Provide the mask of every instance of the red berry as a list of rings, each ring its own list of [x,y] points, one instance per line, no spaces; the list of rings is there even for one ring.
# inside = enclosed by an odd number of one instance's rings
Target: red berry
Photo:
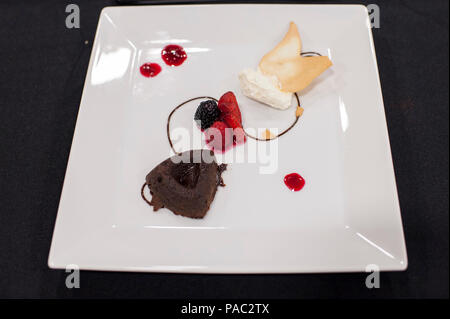
[[[233,115],[231,113],[227,113],[225,114],[221,114],[221,120],[226,123],[228,127],[233,128],[233,129],[242,127],[241,123],[238,118],[237,118]]]
[[[206,142],[210,147],[214,151],[220,151],[224,152],[229,146],[233,144],[233,130],[227,126],[224,122],[220,121],[215,121],[212,126],[205,131]]]
[[[233,144],[237,145],[245,143],[246,141],[245,133],[242,127],[240,122],[232,115],[230,114],[226,114],[223,118],[223,120],[226,124],[229,127],[233,129]]]
[[[219,100],[219,103],[223,102],[224,103],[230,103],[238,105],[237,104],[237,100],[233,92],[229,91],[224,94],[223,94]]]
[[[235,96],[233,92],[230,91],[226,93],[220,98],[218,103],[218,107],[223,115],[227,114],[231,114],[241,123],[242,123],[242,119],[240,110]]]
[[[217,107],[220,111],[219,121],[214,122],[212,126],[206,130],[205,134],[206,136],[206,142],[212,150],[225,152],[224,151],[232,145],[242,144],[246,142],[246,138],[245,133],[242,127],[242,119],[235,95],[231,92],[227,92],[219,99]]]
[[[246,138],[245,133],[243,129],[244,128],[238,127],[233,130],[233,144],[238,145],[242,144],[246,142]]]

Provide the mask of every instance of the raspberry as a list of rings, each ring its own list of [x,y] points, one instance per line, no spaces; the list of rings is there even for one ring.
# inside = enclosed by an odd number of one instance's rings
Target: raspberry
[[[206,142],[210,147],[214,151],[220,150],[220,151],[224,152],[229,146],[233,144],[233,130],[227,126],[224,122],[216,121],[205,133],[206,138]]]
[[[202,130],[204,130],[210,127],[218,119],[220,115],[220,111],[218,107],[216,102],[213,100],[209,100],[201,102],[196,111],[194,117],[194,119],[199,125]]]
[[[234,145],[238,145],[242,144],[246,142],[246,138],[245,133],[243,129],[244,128],[238,127],[233,130],[233,143]]]

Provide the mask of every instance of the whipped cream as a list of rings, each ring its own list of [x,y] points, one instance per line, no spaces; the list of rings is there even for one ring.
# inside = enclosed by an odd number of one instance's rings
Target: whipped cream
[[[292,103],[292,97],[293,93],[289,92],[284,92],[279,89],[280,85],[276,76],[268,76],[263,74],[259,69],[255,70],[249,68],[244,70],[239,73],[240,86],[243,94],[250,98],[278,109],[284,110],[290,107]]]

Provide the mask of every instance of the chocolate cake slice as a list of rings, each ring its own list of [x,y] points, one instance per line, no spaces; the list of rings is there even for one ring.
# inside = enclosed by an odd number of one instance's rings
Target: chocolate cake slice
[[[142,192],[143,199],[153,207],[154,212],[161,208],[166,208],[178,215],[193,218],[203,218],[209,209],[210,205],[214,198],[218,186],[224,186],[221,174],[226,168],[226,164],[217,165],[213,152],[209,150],[190,150],[174,156],[167,159],[154,168],[146,177],[146,183],[143,185]],[[152,198],[150,202],[145,197],[143,191],[146,185],[149,187]]]

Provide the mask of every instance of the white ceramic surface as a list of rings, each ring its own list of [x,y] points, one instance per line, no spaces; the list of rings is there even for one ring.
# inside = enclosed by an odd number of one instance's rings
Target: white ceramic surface
[[[333,272],[364,271],[368,264],[378,265],[381,270],[404,270],[407,266],[407,258],[374,47],[366,7],[351,5],[203,5],[199,6],[150,6],[105,8],[101,14],[89,65],[58,212],[48,263],[51,268],[62,268],[74,263],[82,269],[132,271],[230,273]],[[334,64],[301,96],[305,112],[298,125],[277,142],[278,168],[273,174],[259,174],[260,165],[253,163],[233,163],[223,175],[227,187],[219,189],[210,210],[204,219],[195,220],[177,216],[163,209],[155,213],[140,197],[140,188],[147,173],[170,154],[165,129],[167,115],[174,106],[191,97],[206,95],[218,97],[229,89],[236,93],[246,126],[284,127],[292,120],[294,109],[279,111],[257,104],[240,94],[237,73],[245,67],[256,67],[259,59],[279,41],[287,30],[290,20],[298,25],[305,51],[313,50],[329,55]],[[160,58],[161,48],[170,43],[180,44],[187,50],[188,60],[179,67],[167,67]],[[283,176],[295,171],[305,177],[307,184],[301,192],[290,192],[283,183]],[[177,112],[173,125],[190,127],[196,102]],[[164,70],[154,78],[145,78],[138,71],[143,62],[159,62]]]

